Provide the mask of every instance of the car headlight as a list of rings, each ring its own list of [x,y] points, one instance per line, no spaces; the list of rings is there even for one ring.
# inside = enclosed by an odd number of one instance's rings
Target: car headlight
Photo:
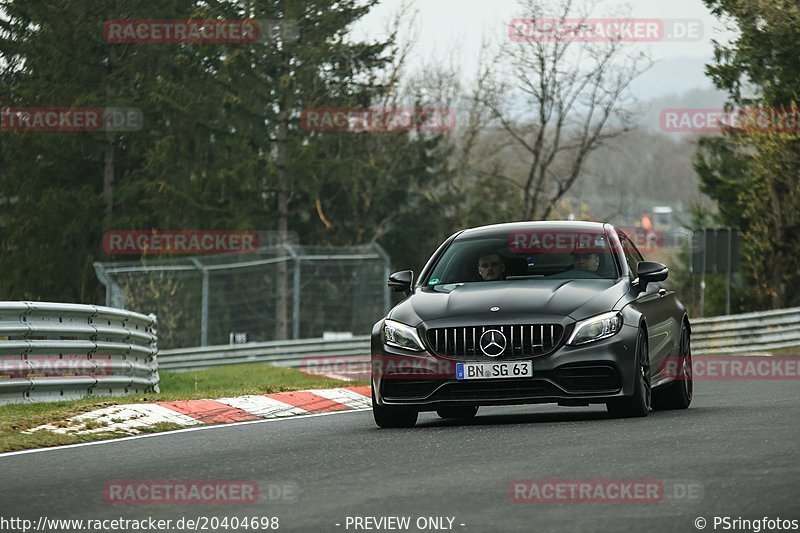
[[[570,345],[579,345],[607,338],[612,336],[619,332],[623,323],[623,319],[621,313],[615,311],[595,316],[581,321],[577,323],[574,330],[567,343]]]
[[[424,351],[423,344],[415,328],[392,320],[386,319],[382,331],[382,339],[385,344],[391,346],[416,351]]]

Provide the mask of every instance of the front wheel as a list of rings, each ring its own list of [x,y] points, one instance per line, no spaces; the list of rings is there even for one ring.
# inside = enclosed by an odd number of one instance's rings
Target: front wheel
[[[418,417],[418,411],[412,408],[397,406],[388,406],[378,405],[375,400],[374,388],[372,391],[372,406],[374,421],[377,426],[383,428],[407,428],[412,427],[416,424]]]
[[[677,357],[673,359],[677,370],[674,381],[662,387],[657,388],[653,393],[653,410],[687,409],[692,401],[693,389],[692,364],[689,332],[685,324],[681,330],[680,352]]]
[[[640,330],[636,342],[636,356],[637,364],[633,396],[616,399],[607,403],[608,414],[613,418],[642,417],[649,415],[652,395],[648,343],[645,332]]]

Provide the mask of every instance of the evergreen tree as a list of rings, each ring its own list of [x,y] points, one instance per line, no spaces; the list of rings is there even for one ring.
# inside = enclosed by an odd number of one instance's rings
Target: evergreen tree
[[[800,295],[797,257],[800,247],[800,136],[795,120],[795,126],[740,127],[726,129],[722,137],[701,141],[695,163],[703,191],[717,201],[725,223],[738,225],[742,230],[743,268],[747,281],[752,284],[756,297],[753,305],[759,308],[800,305]],[[766,116],[775,111],[797,117],[798,92],[800,88],[800,57],[796,52],[796,44],[800,35],[800,6],[793,0],[768,1],[704,0],[714,14],[732,20],[740,32],[735,40],[727,45],[715,43],[715,62],[707,67],[707,72],[717,87],[728,92],[731,106],[763,110]]]

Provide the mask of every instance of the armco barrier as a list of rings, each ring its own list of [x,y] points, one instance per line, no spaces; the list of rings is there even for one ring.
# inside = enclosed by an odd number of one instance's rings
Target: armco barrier
[[[273,341],[235,345],[228,345],[168,350],[159,354],[159,367],[166,370],[185,370],[200,369],[229,364],[260,362],[289,367],[301,367],[306,360],[350,356],[363,356],[366,361],[370,352],[370,335],[363,335],[341,340],[307,339],[292,341]]]
[[[90,396],[117,395],[150,392],[158,392],[158,375],[156,318],[120,309],[90,305],[41,302],[0,302],[0,403],[12,403],[29,401],[55,401]]]
[[[364,335],[341,340],[307,339],[296,341],[279,341],[168,350],[159,353],[159,364],[162,369],[181,371],[207,368],[227,364],[260,362],[289,367],[302,367],[306,361],[349,356],[347,360],[351,362],[355,360],[352,356],[360,356],[367,362],[370,351],[370,336]],[[692,353],[699,355],[751,354],[783,348],[800,347],[800,308],[689,320],[692,327]]]
[[[780,349],[800,347],[800,308],[788,308],[777,310],[691,320],[692,332],[692,352],[705,355],[750,354]]]

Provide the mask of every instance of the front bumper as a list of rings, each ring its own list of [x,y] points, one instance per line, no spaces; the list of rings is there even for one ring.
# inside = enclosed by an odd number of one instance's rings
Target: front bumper
[[[612,399],[632,395],[635,379],[635,350],[638,328],[624,325],[619,333],[611,338],[580,346],[562,345],[550,354],[526,359],[533,362],[533,378],[518,379],[455,380],[455,360],[437,356],[427,352],[408,352],[387,347],[374,334],[372,341],[372,383],[378,405],[400,405],[417,407],[420,411],[432,411],[441,407],[459,405],[506,405],[540,403],[558,403],[564,405],[587,405],[591,403],[604,403]],[[500,362],[487,357],[485,363]]]

